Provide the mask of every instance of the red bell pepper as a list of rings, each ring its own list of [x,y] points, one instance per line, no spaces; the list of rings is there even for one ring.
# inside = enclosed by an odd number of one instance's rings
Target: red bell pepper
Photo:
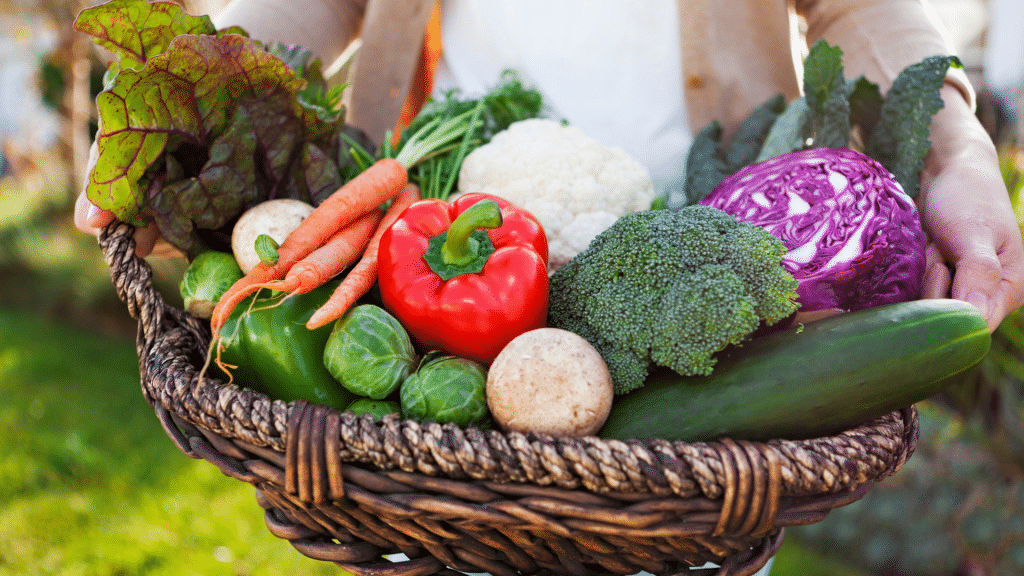
[[[547,240],[540,223],[529,213],[498,197],[476,193],[465,195],[450,203],[435,199],[422,200],[411,205],[382,236],[379,250],[378,281],[384,304],[419,342],[429,349],[442,349],[456,355],[489,364],[507,343],[520,334],[545,325],[548,305]]]

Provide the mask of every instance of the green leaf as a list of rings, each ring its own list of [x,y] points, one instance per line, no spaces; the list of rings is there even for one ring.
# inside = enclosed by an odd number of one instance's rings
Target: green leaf
[[[74,23],[75,30],[91,35],[97,44],[111,51],[119,60],[119,68],[142,68],[149,59],[163,53],[175,37],[184,34],[213,34],[216,30],[209,17],[188,15],[179,4],[168,2],[158,2],[150,3],[145,0],[113,0],[104,4],[83,10]]]
[[[267,50],[279,58],[307,83],[305,88],[300,91],[297,96],[299,103],[320,122],[327,125],[332,125],[338,122],[342,117],[343,111],[340,105],[343,87],[339,86],[328,88],[326,80],[323,75],[321,61],[315,57],[311,51],[299,45],[289,45],[273,42],[266,45]]]
[[[229,128],[209,146],[209,157],[197,175],[166,183],[158,194],[154,194],[145,208],[146,215],[153,217],[165,239],[175,246],[190,252],[198,246],[194,229],[216,229],[226,224],[235,215],[257,198],[255,154],[256,142],[251,136],[253,132],[252,119],[244,108],[239,108]]]
[[[524,87],[516,74],[511,71],[505,71],[496,85],[480,98],[461,99],[457,91],[450,91],[443,98],[429,101],[403,133],[399,149],[403,148],[413,137],[432,122],[448,120],[472,112],[475,127],[464,134],[457,144],[433,156],[430,160],[418,164],[410,169],[410,178],[420,186],[423,198],[446,198],[454,188],[463,158],[474,149],[488,142],[493,135],[508,128],[512,123],[539,116],[543,108],[542,96],[538,91]]]
[[[931,146],[929,132],[932,116],[944,106],[939,93],[949,67],[962,67],[960,60],[954,56],[933,56],[907,67],[897,76],[887,93],[881,107],[879,119],[871,133],[867,145],[867,153],[885,166],[911,197],[916,197],[920,187],[919,177],[925,155]]]
[[[164,53],[150,58],[142,69],[122,69],[111,86],[97,97],[100,127],[96,137],[98,153],[91,168],[86,188],[89,198],[100,207],[111,210],[121,220],[139,223],[152,214],[168,240],[183,250],[193,247],[192,227],[219,227],[269,187],[272,191],[290,172],[288,167],[309,123],[326,132],[330,130],[308,116],[294,96],[307,85],[289,67],[254,41],[241,36],[182,35],[173,40]],[[154,164],[164,153],[175,153],[184,181],[168,181],[165,164]],[[153,181],[164,182],[164,190],[142,192]],[[272,180],[257,188],[256,173]]]
[[[848,89],[850,96],[850,113],[851,125],[858,126],[864,135],[870,134],[879,119],[884,99],[878,86],[861,75],[856,79],[848,82]]]
[[[842,51],[838,46],[833,47],[823,40],[819,40],[811,48],[804,62],[804,76],[803,81],[805,97],[810,111],[809,125],[812,147],[845,148],[848,144],[850,132],[850,106],[842,59]]]
[[[728,173],[734,173],[741,168],[754,162],[776,120],[786,109],[786,103],[784,95],[780,94],[771,98],[755,110],[741,123],[731,141],[725,155],[725,161]]]
[[[726,167],[722,159],[721,126],[717,121],[713,121],[696,136],[688,154],[686,164],[686,176],[683,193],[684,205],[695,204],[707,196],[726,176]],[[673,209],[681,207],[673,205]]]
[[[779,155],[799,150],[805,147],[807,138],[805,126],[809,123],[810,112],[805,97],[800,97],[791,102],[786,109],[775,121],[767,135],[755,161],[759,162]]]
[[[295,164],[293,177],[291,179],[300,189],[298,197],[314,205],[318,205],[343,184],[337,164],[328,154],[312,143],[305,143],[302,147],[298,160]],[[296,196],[294,193],[288,196]]]

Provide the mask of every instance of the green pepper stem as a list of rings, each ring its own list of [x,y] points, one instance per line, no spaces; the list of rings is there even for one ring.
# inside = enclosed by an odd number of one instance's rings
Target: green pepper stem
[[[453,221],[448,230],[446,239],[441,249],[441,257],[445,265],[456,266],[463,266],[479,257],[480,243],[470,236],[476,230],[481,228],[492,229],[502,226],[502,216],[498,204],[492,200],[484,199],[472,205],[464,211]]]

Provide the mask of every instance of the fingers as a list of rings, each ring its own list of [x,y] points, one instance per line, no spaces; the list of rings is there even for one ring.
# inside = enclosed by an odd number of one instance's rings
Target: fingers
[[[930,241],[926,247],[926,267],[920,294],[920,298],[928,299],[941,298],[949,298],[952,278],[952,274],[937,245]]]
[[[1014,224],[1013,234],[1006,230],[999,230],[985,223],[963,226],[956,242],[947,242],[947,256],[955,269],[949,296],[973,304],[987,320],[990,330],[995,330],[1006,315],[1019,307],[1024,299],[1024,247],[1021,243],[1019,232]]]
[[[84,191],[76,199],[74,214],[74,222],[76,227],[83,232],[94,235],[98,235],[100,229],[101,229],[114,220],[115,216],[112,212],[100,209],[88,199]]]
[[[80,230],[91,235],[98,236],[101,229],[105,227],[116,218],[111,211],[101,209],[91,202],[83,191],[78,197],[75,204],[74,217],[75,226]],[[145,257],[151,255],[159,257],[170,257],[181,256],[181,252],[162,239],[159,230],[154,224],[150,223],[147,227],[137,227],[134,237],[136,244],[135,252],[138,257]]]

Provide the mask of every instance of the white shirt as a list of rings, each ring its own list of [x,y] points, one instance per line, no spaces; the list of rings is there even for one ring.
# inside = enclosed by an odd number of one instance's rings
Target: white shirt
[[[637,3],[618,0],[444,0],[441,12],[442,55],[435,76],[435,98],[456,87],[465,97],[478,96],[494,86],[505,69],[514,69],[524,83],[541,91],[552,118],[564,119],[607,146],[622,148],[649,170],[657,193],[680,187],[685,169],[685,157],[691,141],[682,89],[682,65],[677,0],[645,0]]]

